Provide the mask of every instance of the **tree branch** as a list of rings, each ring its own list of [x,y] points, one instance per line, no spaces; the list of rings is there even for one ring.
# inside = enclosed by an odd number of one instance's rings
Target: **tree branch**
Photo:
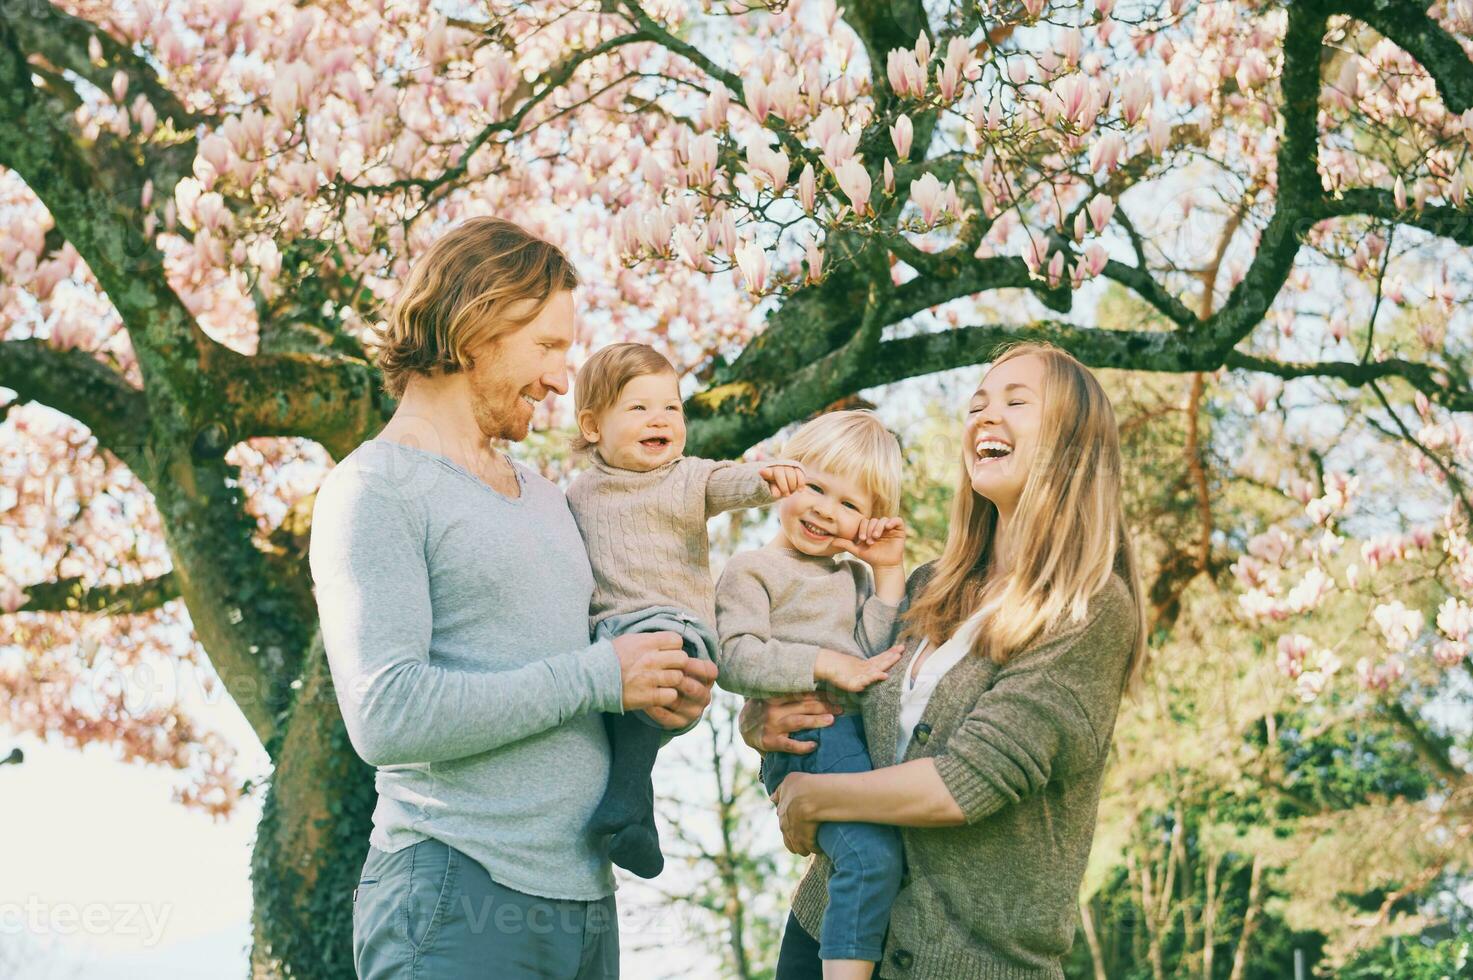
[[[1327,196],[1318,207],[1320,217],[1339,217],[1359,214],[1388,220],[1420,229],[1431,234],[1447,238],[1463,246],[1473,247],[1473,213],[1450,206],[1428,206],[1418,209],[1397,207],[1392,192],[1374,188],[1354,188],[1346,190],[1337,198]]]
[[[137,472],[144,466],[143,450],[148,434],[148,410],[144,394],[128,385],[122,376],[89,353],[78,349],[60,350],[39,339],[20,339],[0,342],[0,386],[16,390],[22,402],[34,401],[67,415],[88,428],[103,446],[123,459]]]
[[[1238,351],[1230,351],[1221,364],[1233,368],[1264,372],[1286,380],[1305,377],[1323,377],[1336,378],[1354,386],[1363,386],[1388,377],[1399,377],[1427,395],[1429,399],[1455,412],[1473,411],[1473,392],[1466,383],[1467,379],[1439,380],[1440,370],[1428,365],[1396,358],[1366,362],[1279,362]]]
[[[184,367],[199,344],[209,343],[166,280],[162,255],[143,231],[144,221],[137,204],[148,175],[114,140],[100,138],[84,152],[65,120],[35,89],[14,26],[22,18],[0,13],[0,165],[15,171],[45,205],[62,233],[84,259],[128,327],[146,376],[154,366],[172,368],[174,384],[189,385]],[[166,353],[160,364],[147,357],[150,349]]]
[[[1221,359],[1259,324],[1287,279],[1301,242],[1316,221],[1315,206],[1324,197],[1318,170],[1318,111],[1325,14],[1308,4],[1296,3],[1290,6],[1283,48],[1283,66],[1281,80],[1283,131],[1276,162],[1278,188],[1274,213],[1261,235],[1258,247],[1242,280],[1232,290],[1221,307],[1193,333],[1202,335]]]
[[[393,409],[393,401],[381,392],[379,372],[366,362],[341,357],[293,352],[247,356],[223,347],[214,347],[206,351],[201,364],[230,408],[233,428],[228,437],[230,442],[257,436],[299,436],[315,440],[339,460],[386,422]]]
[[[169,119],[179,132],[189,132],[210,117],[187,110],[174,93],[164,86],[148,61],[98,25],[63,11],[48,0],[40,0],[38,9],[11,21],[22,50],[42,56],[54,67],[74,72],[105,92],[110,90],[112,74],[120,69],[128,75],[130,91],[143,94],[161,117]],[[104,64],[93,64],[88,51],[89,40],[95,36],[103,52]]]
[[[180,596],[178,583],[172,571],[153,579],[117,586],[96,586],[88,588],[80,577],[75,577],[23,587],[29,598],[16,612],[74,612],[112,614],[138,613],[154,609]]]
[[[1427,13],[1427,4],[1401,0],[1338,0],[1333,9],[1363,22],[1407,52],[1427,70],[1446,106],[1452,113],[1461,113],[1473,107],[1473,66],[1459,42]]]

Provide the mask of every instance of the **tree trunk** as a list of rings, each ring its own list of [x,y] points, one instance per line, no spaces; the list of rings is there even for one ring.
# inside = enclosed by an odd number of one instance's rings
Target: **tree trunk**
[[[340,715],[319,632],[309,648],[303,681],[282,729],[281,742],[253,854],[252,875],[254,902],[252,977],[300,977],[315,980],[352,980],[355,974],[352,958],[352,899],[366,852],[376,794],[373,768],[362,762],[351,746]]]
[[[1255,855],[1251,868],[1249,889],[1242,930],[1236,950],[1229,980],[1242,980],[1247,962],[1247,956],[1252,937],[1256,929],[1261,901],[1260,893],[1262,864],[1261,856]]]
[[[1094,923],[1089,901],[1080,901],[1081,922],[1090,954],[1095,980],[1109,980],[1104,965],[1102,951]]]

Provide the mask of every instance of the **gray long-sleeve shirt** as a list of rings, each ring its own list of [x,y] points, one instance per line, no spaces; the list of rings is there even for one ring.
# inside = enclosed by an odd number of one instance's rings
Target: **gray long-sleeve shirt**
[[[371,844],[390,853],[431,836],[463,851],[507,887],[543,897],[590,900],[613,893],[614,883],[604,844],[584,829],[608,779],[609,749],[598,711],[622,712],[622,681],[618,658],[608,640],[590,645],[587,616],[594,582],[581,537],[560,489],[519,463],[520,498],[505,497],[444,456],[374,439],[351,452],[327,477],[315,501],[309,556],[328,661],[348,735],[359,755],[378,768]]]

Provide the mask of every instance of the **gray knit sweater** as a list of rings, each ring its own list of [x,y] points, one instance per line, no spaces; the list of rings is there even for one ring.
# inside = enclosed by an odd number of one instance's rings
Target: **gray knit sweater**
[[[1002,666],[980,657],[967,657],[941,678],[902,760],[894,759],[902,684],[919,645],[913,638],[887,680],[871,688],[863,702],[863,723],[875,768],[930,756],[965,816],[965,826],[901,829],[907,871],[891,914],[888,937],[878,973],[894,980],[1063,980],[1061,961],[1072,945],[1079,889],[1092,844],[1103,773],[1126,675],[1135,629],[1132,606],[1124,580],[1114,577],[1091,601],[1085,621],[1059,627]],[[826,902],[827,860],[819,853],[796,889],[792,912],[811,935],[818,935]],[[905,609],[930,576],[929,564],[910,576]]]
[[[431,837],[473,857],[499,884],[540,897],[594,901],[616,890],[604,840],[586,827],[607,782],[611,755],[600,713],[623,711],[620,661],[609,640],[590,643],[586,615],[594,582],[576,526],[558,487],[518,462],[519,497],[507,498],[447,457],[376,438],[360,445],[330,472],[315,499],[309,556],[326,655],[348,738],[361,757],[377,769],[371,844],[392,853]]]
[[[872,572],[865,563],[846,557],[813,557],[784,546],[771,545],[735,555],[726,564],[716,590],[716,614],[721,651],[717,658],[720,686],[750,698],[815,690],[814,666],[821,647],[857,657],[870,657],[890,646],[898,608],[874,595]]]
[[[590,609],[590,630],[603,619],[666,604],[687,610],[715,626],[714,588],[709,563],[708,519],[722,512],[771,503],[773,498],[758,471],[779,461],[746,463],[681,456],[655,469],[642,472],[611,467],[595,452],[589,454],[590,467],[573,480],[565,494],[586,546],[596,582]]]

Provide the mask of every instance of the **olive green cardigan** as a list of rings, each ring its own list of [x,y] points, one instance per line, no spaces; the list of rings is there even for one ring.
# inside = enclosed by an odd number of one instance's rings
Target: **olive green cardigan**
[[[901,828],[907,869],[893,909],[879,976],[900,980],[1060,980],[1062,958],[1072,946],[1079,890],[1091,847],[1103,772],[1125,681],[1135,630],[1134,610],[1125,582],[1117,575],[1091,601],[1084,621],[1061,625],[1001,667],[986,658],[968,656],[949,671],[935,689],[902,761],[930,757],[965,816],[965,825],[939,828]],[[874,767],[893,766],[902,686],[919,643],[912,637],[899,664],[863,697],[863,723]],[[793,895],[793,913],[806,931],[818,936],[826,901],[827,858],[817,853]],[[931,566],[921,566],[908,581],[906,606],[929,577]]]

